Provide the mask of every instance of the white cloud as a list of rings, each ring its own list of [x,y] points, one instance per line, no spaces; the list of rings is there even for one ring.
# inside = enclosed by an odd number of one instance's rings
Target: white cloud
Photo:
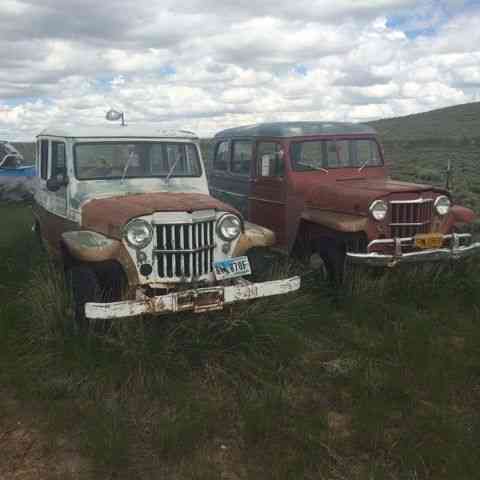
[[[322,0],[265,0],[257,3],[235,0],[191,0],[184,2],[135,0],[104,0],[6,0],[0,3],[0,137],[30,139],[48,123],[71,122],[94,124],[103,121],[104,113],[110,106],[125,110],[130,122],[162,122],[196,130],[202,135],[209,135],[222,128],[265,120],[364,120],[411,113],[480,99],[480,10],[466,6],[462,0],[417,1],[411,0],[369,0],[326,2]]]

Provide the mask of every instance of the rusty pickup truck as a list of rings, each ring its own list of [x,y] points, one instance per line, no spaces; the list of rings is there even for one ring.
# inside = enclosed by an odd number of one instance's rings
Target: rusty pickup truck
[[[250,247],[273,244],[276,238],[271,230],[246,222],[235,208],[210,196],[197,135],[187,131],[166,131],[155,128],[126,125],[106,125],[95,127],[50,127],[37,136],[37,164],[38,184],[34,198],[34,228],[49,251],[62,262],[73,293],[76,320],[84,323],[91,319],[106,319],[192,310],[198,312],[221,309],[225,304],[294,291],[300,287],[299,276],[253,284],[245,279],[251,269],[246,253]]]
[[[469,209],[453,204],[450,193],[443,188],[391,180],[376,131],[368,125],[336,122],[281,122],[250,125],[224,130],[214,136],[209,165],[209,181],[213,195],[236,206],[248,220],[275,231],[278,246],[288,253],[297,248],[304,254],[315,253],[320,254],[331,277],[342,277],[347,258],[354,263],[382,267],[406,263],[462,259],[480,251],[480,243],[474,243],[469,233],[458,233],[459,227],[474,221],[474,213]]]

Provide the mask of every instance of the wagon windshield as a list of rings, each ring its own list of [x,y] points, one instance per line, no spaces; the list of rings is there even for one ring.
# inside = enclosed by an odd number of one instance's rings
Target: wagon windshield
[[[323,170],[333,168],[358,168],[383,165],[382,158],[380,154],[378,145],[373,139],[344,139],[340,140],[313,140],[292,143],[291,152],[293,167],[296,171],[306,171]]]
[[[89,142],[87,143],[77,143],[74,148],[75,169],[76,177],[80,180],[109,179],[136,178],[165,177],[197,177],[201,175],[201,169],[196,146],[192,143],[168,142]]]

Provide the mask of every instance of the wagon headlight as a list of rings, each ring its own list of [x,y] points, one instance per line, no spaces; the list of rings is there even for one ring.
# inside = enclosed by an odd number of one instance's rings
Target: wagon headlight
[[[376,221],[380,221],[384,220],[387,214],[388,210],[388,205],[385,201],[381,200],[376,200],[369,206],[369,211],[372,216]]]
[[[219,220],[217,224],[217,233],[223,240],[228,241],[232,241],[236,239],[240,235],[241,231],[241,221],[236,215],[230,214],[224,214]]]
[[[152,240],[153,236],[153,231],[152,227],[150,223],[144,220],[140,219],[134,219],[127,224],[124,228],[124,236],[128,244],[132,247],[137,249],[146,247]]]
[[[437,197],[434,203],[435,208],[437,213],[442,216],[446,215],[449,211],[451,206],[451,202],[449,198],[446,196],[441,196]]]

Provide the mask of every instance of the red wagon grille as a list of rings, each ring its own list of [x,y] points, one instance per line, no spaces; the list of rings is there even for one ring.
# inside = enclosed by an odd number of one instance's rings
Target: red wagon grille
[[[390,201],[391,211],[390,232],[391,236],[400,238],[411,237],[418,233],[426,233],[430,232],[433,213],[433,199],[415,199],[417,200],[394,201]]]

